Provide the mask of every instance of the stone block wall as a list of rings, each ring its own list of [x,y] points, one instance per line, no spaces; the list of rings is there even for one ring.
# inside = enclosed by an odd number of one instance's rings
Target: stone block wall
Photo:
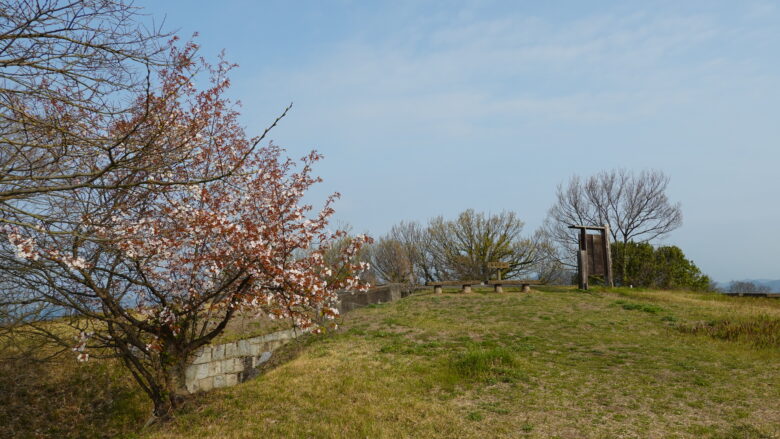
[[[189,393],[204,392],[216,388],[232,386],[249,379],[259,374],[257,367],[269,360],[276,349],[304,333],[298,329],[289,329],[257,337],[249,338],[226,344],[204,346],[195,353],[192,361],[185,371],[185,380],[186,388]],[[391,302],[412,294],[417,288],[401,284],[389,284],[374,288],[365,293],[353,292],[339,293],[337,308],[341,314],[366,305]]]
[[[187,391],[191,393],[210,390],[216,388],[231,386],[251,378],[257,375],[257,366],[269,360],[274,350],[300,335],[304,332],[293,328],[257,337],[240,340],[231,343],[204,346],[197,351],[191,363],[185,370],[185,380]]]

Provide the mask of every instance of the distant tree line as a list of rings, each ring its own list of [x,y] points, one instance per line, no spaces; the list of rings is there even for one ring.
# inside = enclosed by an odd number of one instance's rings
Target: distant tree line
[[[769,286],[760,284],[750,281],[732,281],[726,289],[727,292],[734,293],[770,293],[771,289]]]
[[[672,289],[704,290],[713,288],[712,281],[676,246],[653,246],[651,242],[666,236],[682,224],[682,212],[680,204],[670,202],[666,194],[669,178],[661,171],[644,171],[637,173],[624,170],[611,170],[584,179],[575,175],[566,184],[558,187],[556,199],[542,227],[529,235],[523,233],[524,224],[515,212],[487,214],[468,209],[452,220],[439,216],[423,224],[416,222],[400,222],[365,251],[364,259],[371,264],[373,281],[423,283],[436,280],[461,279],[486,280],[496,278],[499,270],[490,266],[489,262],[504,262],[510,267],[501,272],[503,278],[537,278],[548,283],[569,284],[574,282],[578,238],[569,225],[609,225],[614,276],[616,285]]]
[[[459,279],[487,280],[496,278],[499,269],[490,267],[490,262],[504,262],[509,268],[501,269],[503,278],[538,277],[548,280],[556,273],[556,264],[549,265],[552,248],[538,233],[528,236],[523,234],[524,224],[515,212],[503,212],[496,214],[486,214],[470,209],[461,213],[454,219],[446,219],[441,216],[433,218],[426,224],[415,222],[402,222],[392,227],[390,231],[366,250],[366,259],[370,262],[377,280],[381,282],[400,282],[423,283],[436,280]]]

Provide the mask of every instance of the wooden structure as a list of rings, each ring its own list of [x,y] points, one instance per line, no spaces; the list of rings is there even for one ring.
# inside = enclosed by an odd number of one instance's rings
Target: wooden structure
[[[471,293],[472,291],[471,287],[474,285],[481,285],[483,281],[475,280],[465,280],[461,281],[434,281],[426,283],[427,286],[434,286],[434,293],[441,294],[443,286],[462,286],[462,293]]]
[[[588,290],[588,280],[590,276],[602,276],[606,285],[610,287],[614,286],[612,267],[610,244],[609,240],[610,232],[608,225],[600,226],[593,226],[573,225],[568,228],[579,230],[579,250],[577,255],[578,265],[578,277],[579,289]],[[594,230],[600,232],[597,234],[590,234],[586,232],[589,230]]]
[[[497,269],[497,278],[500,282],[501,278],[501,269],[506,269],[510,268],[510,264],[505,262],[488,262],[487,266],[490,268]]]
[[[522,292],[526,293],[530,292],[530,285],[541,285],[543,282],[536,280],[497,280],[492,280],[487,283],[494,286],[494,291],[498,293],[503,293],[503,285],[521,285],[522,288]]]

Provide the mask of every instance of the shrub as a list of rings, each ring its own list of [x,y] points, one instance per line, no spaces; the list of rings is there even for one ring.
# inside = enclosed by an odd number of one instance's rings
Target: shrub
[[[611,247],[613,267],[617,283],[625,286],[629,285],[662,289],[673,289],[708,290],[712,282],[710,278],[702,273],[698,267],[691,260],[687,259],[681,249],[675,246],[662,246],[655,249],[651,244],[631,242],[625,243],[616,242]]]

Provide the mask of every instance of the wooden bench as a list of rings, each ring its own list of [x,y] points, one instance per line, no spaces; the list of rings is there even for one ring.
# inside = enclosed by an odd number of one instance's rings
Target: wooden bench
[[[461,286],[463,293],[472,293],[471,285],[478,285],[482,284],[482,281],[476,280],[464,280],[462,281],[435,281],[426,283],[427,286],[434,286],[434,294],[442,294],[442,286]]]
[[[540,285],[544,283],[537,280],[492,280],[487,282],[489,285],[493,285],[496,293],[503,293],[503,285],[521,285],[522,289],[524,293],[530,292],[530,285]]]

